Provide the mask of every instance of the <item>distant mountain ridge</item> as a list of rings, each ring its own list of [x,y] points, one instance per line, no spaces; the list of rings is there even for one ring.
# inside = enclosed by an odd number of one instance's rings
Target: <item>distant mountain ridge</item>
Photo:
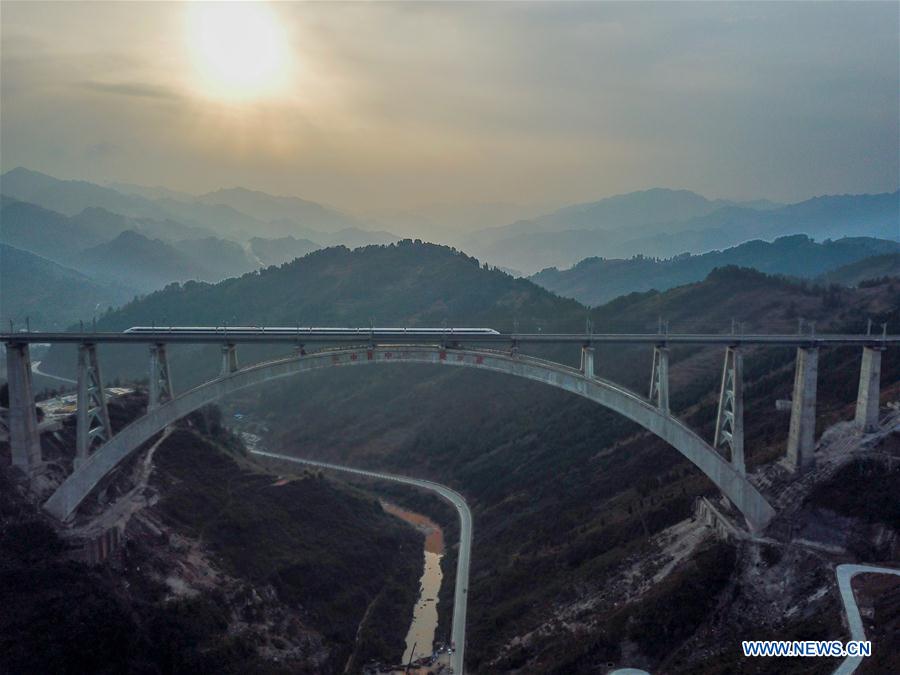
[[[600,305],[624,294],[653,290],[664,291],[677,286],[702,280],[715,268],[730,266],[748,267],[763,272],[805,278],[814,278],[834,269],[875,255],[900,253],[900,242],[870,238],[847,238],[817,243],[804,234],[779,238],[772,242],[754,240],[729,249],[697,255],[685,254],[666,259],[638,256],[628,259],[587,258],[569,269],[548,268],[530,277],[532,281],[560,295],[573,298],[589,305]]]
[[[792,234],[807,234],[818,240],[849,236],[867,236],[900,240],[900,192],[871,195],[845,195],[818,197],[795,204],[762,209],[709,200],[685,191],[650,190],[563,209],[538,219],[475,233],[467,240],[467,250],[492,263],[516,269],[535,271],[550,266],[570,266],[590,254],[608,257],[628,257],[638,254],[666,257],[683,253],[700,253],[736,245],[757,238],[769,240]]]
[[[34,204],[3,195],[0,204],[0,242],[64,263],[72,260],[80,250],[112,239],[128,227],[127,221],[122,217],[100,209],[88,209],[70,217]]]
[[[224,189],[197,196],[160,187],[154,188],[118,183],[103,186],[81,180],[63,180],[18,166],[0,176],[0,191],[7,196],[71,216],[95,206],[126,217],[164,222],[176,221],[188,228],[203,228],[207,235],[243,241],[255,236],[277,237],[294,235],[305,236],[308,231],[319,231],[338,236],[341,231],[357,232],[356,241],[365,241],[366,225],[355,218],[318,203],[294,197],[276,196],[243,188]],[[375,233],[365,244],[383,242],[385,233]],[[325,245],[331,242],[318,242]]]
[[[0,303],[0,321],[7,329],[11,320],[16,328],[24,327],[27,320],[32,329],[63,330],[79,320],[90,321],[93,317],[101,315],[112,307],[117,307],[131,299],[137,293],[134,289],[112,284],[103,283],[42,257],[6,244],[0,244],[0,289],[3,297]]]
[[[239,276],[258,267],[287,262],[324,246],[343,245],[354,247],[398,241],[390,232],[362,230],[354,219],[312,202],[291,197],[277,197],[240,188],[222,190],[199,197],[166,189],[114,184],[122,190],[83,181],[62,180],[20,167],[0,175],[0,242],[78,271],[99,285],[113,284],[141,293],[155,290],[175,281],[197,280],[214,282],[225,278]],[[259,209],[261,218],[247,215],[222,201]],[[286,234],[272,240],[272,233],[295,233]],[[252,247],[267,253],[259,257]],[[273,216],[280,216],[268,223],[265,218]],[[313,229],[320,225],[331,230]]]
[[[833,283],[848,286],[857,286],[864,282],[887,277],[900,277],[900,252],[872,256],[840,267],[821,275],[817,280],[821,283],[829,284]]]
[[[172,221],[161,222],[148,219],[134,219],[96,207],[89,207],[71,217],[3,195],[0,205],[0,242],[35,254],[76,270],[101,283],[112,283],[140,292],[152,291],[174,281],[193,279],[216,281],[253,270],[257,265],[239,243],[204,235],[207,231],[201,228],[191,228]]]
[[[237,187],[226,189],[222,189],[199,196],[197,201],[213,205],[224,205],[244,213],[251,213],[257,218],[270,223],[282,223],[300,227],[332,232],[343,229],[359,227],[360,223],[353,218],[336,210],[317,203],[296,197],[271,195],[263,192]],[[289,227],[282,232],[275,231],[271,234],[291,235],[292,231]]]
[[[297,239],[290,236],[275,239],[253,238],[249,241],[250,250],[262,266],[281,265],[321,248],[318,244],[308,239]]]
[[[688,219],[710,213],[723,205],[688,190],[674,190],[663,188],[650,189],[612,196],[597,201],[576,204],[564,207],[546,215],[474,233],[472,237],[480,242],[497,242],[517,235],[576,230],[605,230],[654,224]]]

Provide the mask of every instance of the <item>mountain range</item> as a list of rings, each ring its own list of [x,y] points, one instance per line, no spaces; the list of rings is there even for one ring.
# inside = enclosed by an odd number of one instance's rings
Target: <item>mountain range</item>
[[[591,255],[611,258],[638,255],[667,257],[684,253],[699,253],[736,245],[752,239],[771,239],[790,234],[807,234],[817,240],[833,237],[862,236],[900,240],[900,192],[871,195],[846,195],[819,197],[795,204],[781,205],[765,202],[733,203],[709,199],[685,190],[655,189],[608,198],[597,202],[570,206],[538,218],[473,233],[465,240],[464,249],[491,263],[532,273],[549,266],[568,267]]]
[[[871,257],[845,265],[821,275],[820,279],[823,283],[855,286],[876,280],[900,275],[900,253],[890,253]]]
[[[860,237],[898,241],[898,194],[826,196],[786,206],[766,201],[738,202],[708,199],[691,191],[656,188],[562,208],[545,215],[464,235],[463,250],[505,270],[543,271],[533,276],[535,282],[593,305],[624,293],[652,288],[662,289],[700,279],[717,265],[746,264],[765,271],[813,277],[866,256],[892,252],[889,245],[868,246]],[[82,181],[63,180],[19,167],[0,176],[0,242],[36,254],[85,275],[97,283],[145,293],[177,280],[217,281],[271,265],[281,265],[323,247],[344,246],[351,248],[399,241],[390,231],[365,229],[376,222],[345,215],[336,209],[295,197],[277,196],[237,187],[195,195],[159,187],[150,188],[119,183],[104,186]],[[461,236],[448,225],[456,215],[464,219],[486,213],[496,219],[516,210],[510,205],[473,209],[438,209],[440,229],[451,240]],[[805,234],[813,241],[787,240],[770,249],[764,243],[788,234]],[[847,237],[844,243],[825,244],[820,256],[815,244],[830,237]],[[790,255],[810,256],[810,265],[792,265]]]
[[[530,277],[532,281],[562,296],[574,298],[588,305],[599,305],[622,295],[654,289],[661,291],[705,278],[713,269],[730,265],[749,267],[763,272],[803,278],[825,277],[830,280],[843,279],[840,275],[828,278],[828,272],[856,262],[859,274],[867,267],[866,261],[877,256],[879,262],[868,264],[870,276],[900,276],[900,242],[863,237],[846,238],[818,243],[805,235],[791,235],[768,242],[755,240],[725,250],[696,255],[684,254],[667,259],[659,259],[641,255],[626,259],[586,258],[569,269],[548,268]],[[852,272],[848,278],[856,279]]]
[[[0,305],[0,323],[6,328],[13,322],[14,329],[18,330],[27,326],[51,330],[64,330],[80,320],[87,322],[112,308],[120,306],[132,298],[134,294],[133,289],[110,283],[104,283],[32,253],[0,243],[0,287],[2,294]]]
[[[238,188],[194,196],[172,190],[115,184],[116,188],[82,181],[61,180],[19,167],[0,176],[0,242],[48,260],[81,275],[99,287],[112,286],[131,295],[152,291],[172,282],[190,280],[217,281],[242,274],[262,266],[282,264],[324,246],[360,246],[397,241],[390,232],[365,230],[358,221],[327,207],[298,198],[278,197]],[[25,281],[17,277],[29,268],[17,257],[9,256],[5,277],[11,286],[19,287]],[[252,215],[237,210],[235,206],[254,210]]]
[[[120,183],[103,186],[80,180],[61,180],[42,173],[19,167],[0,175],[0,193],[71,217],[91,207],[96,207],[131,218],[165,222],[176,222],[188,228],[203,228],[203,236],[217,236],[243,242],[254,236],[269,237],[315,233],[337,236],[340,231],[348,231],[358,238],[368,230],[360,220],[329,207],[295,197],[281,197],[242,188],[224,189],[197,196],[162,188],[147,188]],[[375,240],[365,243],[383,243],[385,234],[380,232]]]
[[[255,269],[260,264],[239,243],[211,236],[194,237],[205,234],[206,230],[187,227],[171,221],[155,221],[126,217],[98,207],[89,207],[70,217],[30,203],[4,196],[0,208],[0,242],[37,255],[73,269],[101,284],[111,283],[118,287],[140,293],[157,289],[171,282],[192,279],[216,281]],[[14,275],[22,270],[12,265],[7,275]]]

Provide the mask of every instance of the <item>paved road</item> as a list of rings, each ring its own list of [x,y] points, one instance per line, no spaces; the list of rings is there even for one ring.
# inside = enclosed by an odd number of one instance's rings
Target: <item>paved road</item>
[[[843,564],[836,568],[837,579],[851,634],[851,639],[855,641],[865,641],[866,637],[860,614],[851,584],[853,577],[862,573],[871,573],[890,574],[900,576],[900,570],[897,569],[854,564]],[[862,656],[852,656],[846,658],[834,672],[834,675],[849,675],[855,671],[862,661]]]
[[[358,469],[286,455],[255,450],[250,450],[252,454],[280,460],[315,466],[326,469],[351,473],[371,478],[408,484],[435,492],[455,506],[460,516],[460,544],[457,563],[454,606],[451,633],[451,638],[457,648],[451,655],[450,661],[454,675],[463,673],[465,645],[465,634],[467,599],[472,533],[472,518],[470,510],[462,496],[457,492],[447,487],[432,481]]]
[[[69,384],[78,384],[75,380],[47,373],[39,369],[41,361],[32,361],[32,372],[35,374],[40,375],[44,377],[56,380]]]

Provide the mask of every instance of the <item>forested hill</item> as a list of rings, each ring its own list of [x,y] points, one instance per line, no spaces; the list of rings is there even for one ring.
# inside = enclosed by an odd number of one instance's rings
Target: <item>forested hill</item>
[[[898,242],[867,237],[855,237],[817,243],[804,234],[779,238],[772,242],[753,241],[720,251],[713,251],[699,255],[684,254],[667,259],[638,256],[628,259],[586,258],[570,269],[548,268],[530,277],[532,281],[556,293],[592,305],[598,305],[630,292],[654,289],[662,291],[680,285],[701,280],[715,268],[730,265],[749,267],[768,273],[813,278],[845,265],[876,255],[896,253],[900,250]]]
[[[89,318],[100,308],[108,308],[125,302],[135,294],[130,289],[92,279],[71,268],[65,267],[33,253],[0,243],[0,287],[3,295],[0,304],[0,324],[7,328],[12,320],[16,328],[24,327],[27,321],[32,328],[63,330],[70,324],[85,317]]]
[[[900,277],[900,251],[895,253],[874,256],[848,264],[833,270],[821,276],[818,281],[822,283],[833,283],[850,286],[854,286],[880,278],[891,277]]]
[[[97,331],[120,331],[136,325],[168,325],[369,326],[372,321],[381,326],[485,326],[499,330],[550,331],[568,332],[584,330],[587,309],[574,300],[563,299],[525,279],[517,279],[497,269],[489,269],[473,258],[448,247],[406,240],[394,244],[370,246],[353,250],[342,247],[323,249],[278,267],[274,266],[214,284],[199,282],[176,283],[102,316],[97,323]],[[215,375],[218,364],[217,348],[179,347],[170,350],[180,389]],[[146,350],[142,347],[104,346],[104,374],[109,379],[142,377],[146,371]],[[53,346],[43,364],[49,373],[72,375],[75,365],[74,352],[65,346]],[[284,347],[241,347],[242,364],[286,353]]]
[[[373,319],[377,325],[407,326],[481,324],[499,329],[511,329],[515,320],[523,330],[583,330],[586,310],[576,301],[562,299],[524,279],[516,279],[503,272],[480,265],[478,260],[448,247],[405,240],[395,244],[350,250],[344,247],[323,249],[278,267],[272,267],[214,284],[192,282],[172,285],[104,316],[98,323],[98,330],[121,330],[134,325],[296,325],[368,326]]]

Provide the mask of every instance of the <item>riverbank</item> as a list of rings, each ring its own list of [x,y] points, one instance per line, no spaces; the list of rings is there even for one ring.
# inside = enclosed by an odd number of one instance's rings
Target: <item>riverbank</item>
[[[460,540],[454,591],[451,638],[451,650],[449,655],[450,669],[458,675],[462,673],[465,653],[467,599],[472,533],[472,519],[471,512],[462,495],[447,487],[428,480],[358,469],[285,455],[257,450],[251,450],[251,454],[283,462],[295,463],[353,474],[370,479],[381,480],[415,486],[438,494],[455,508],[460,518]]]
[[[425,535],[424,550],[424,567],[419,587],[419,593],[406,639],[406,643],[402,663],[407,663],[432,655],[438,621],[438,600],[443,577],[441,566],[441,560],[444,550],[443,532],[439,525],[424,515],[404,508],[384,500],[380,500],[384,511],[399,518],[413,526]]]

